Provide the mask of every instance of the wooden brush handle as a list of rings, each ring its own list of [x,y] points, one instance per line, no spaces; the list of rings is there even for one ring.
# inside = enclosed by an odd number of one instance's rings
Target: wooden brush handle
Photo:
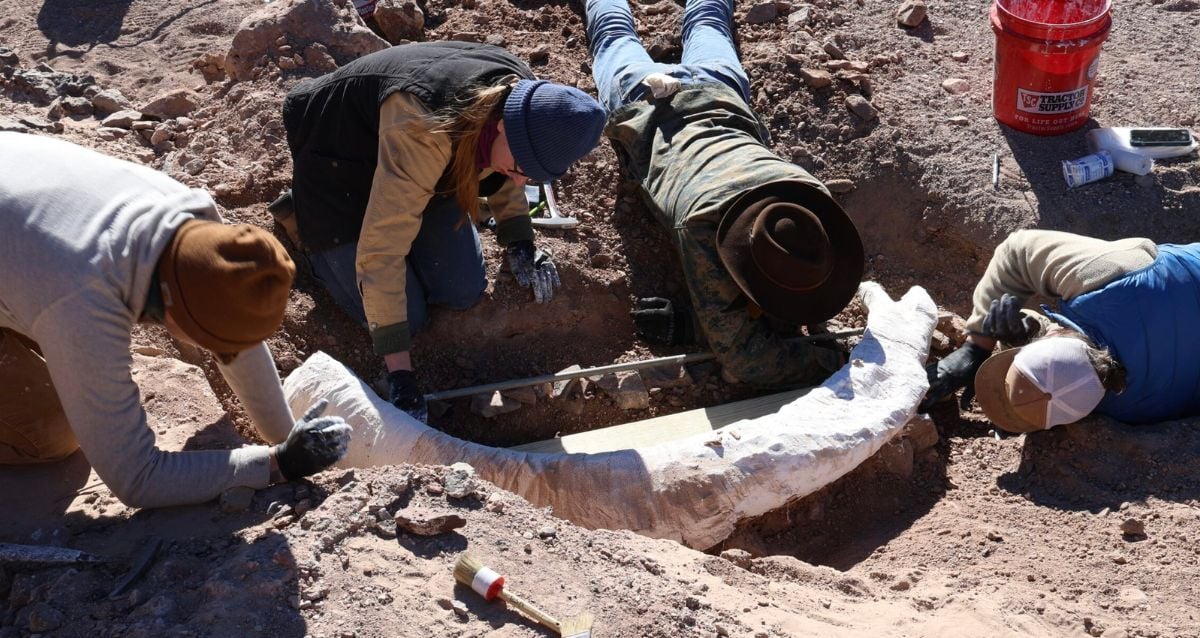
[[[502,589],[498,596],[505,601],[508,605],[521,611],[545,626],[561,633],[560,623],[554,618],[514,592],[507,589]]]

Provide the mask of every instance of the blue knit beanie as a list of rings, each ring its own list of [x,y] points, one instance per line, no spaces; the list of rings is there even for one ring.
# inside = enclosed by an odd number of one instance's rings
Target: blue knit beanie
[[[503,113],[506,135],[510,149],[522,172],[534,180],[545,183],[561,178],[573,163],[592,150],[600,138],[606,119],[603,110],[597,101],[579,89],[540,80],[520,80],[512,90],[505,102]]]

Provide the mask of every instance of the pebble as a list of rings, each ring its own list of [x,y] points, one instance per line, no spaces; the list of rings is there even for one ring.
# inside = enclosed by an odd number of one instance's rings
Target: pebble
[[[946,121],[950,124],[958,126],[965,126],[969,124],[969,118],[965,116],[952,116]]]
[[[896,12],[896,20],[899,25],[912,28],[921,24],[927,17],[927,7],[924,0],[906,0],[901,3]]]
[[[870,121],[878,118],[878,111],[869,101],[860,95],[852,94],[845,97],[845,104],[850,111],[861,120],[866,121]]]
[[[529,55],[529,59],[532,64],[537,64],[548,63],[550,56],[550,50],[548,45],[543,44],[538,46],[531,51]]]
[[[474,480],[475,472],[473,467],[466,463],[458,462],[450,466],[444,474],[444,484],[446,496],[453,498],[465,498],[475,493],[476,486]]]
[[[731,549],[720,552],[720,557],[742,568],[750,568],[752,560],[752,555],[745,550],[739,549]]]
[[[557,537],[557,531],[555,527],[551,525],[541,527],[538,531],[538,536],[543,539],[548,539]]]
[[[730,629],[726,625],[719,623],[714,623],[714,628],[718,637],[728,637],[732,635]]]
[[[1003,536],[997,531],[993,530],[986,533],[987,539],[996,542],[1003,542]]]
[[[959,78],[949,78],[944,80],[941,85],[944,90],[953,95],[960,95],[969,91],[971,87],[967,80]]]
[[[837,44],[832,40],[826,40],[822,46],[823,50],[832,58],[838,60],[844,60],[845,56],[843,52]]]
[[[1110,554],[1110,558],[1114,563],[1119,565],[1123,565],[1127,563],[1127,559],[1124,555],[1117,552],[1113,552],[1115,553]]]
[[[487,511],[499,514],[505,512],[506,500],[499,492],[494,492],[488,496],[485,507]]]
[[[219,505],[222,512],[229,513],[233,513],[245,511],[249,508],[256,490],[243,486],[239,486],[225,490],[221,495],[219,501]]]
[[[851,192],[856,186],[852,180],[846,179],[832,179],[825,182],[826,187],[833,193],[842,194]]]
[[[750,24],[762,24],[774,21],[778,18],[779,12],[778,6],[774,0],[762,2],[751,7],[747,12],[745,17],[745,21]]]
[[[460,617],[465,618],[468,616],[468,609],[464,603],[455,599],[451,604],[453,612]]]
[[[967,62],[970,57],[968,53],[961,51],[955,51],[950,54],[951,59],[957,62]]]
[[[411,506],[398,511],[393,518],[398,527],[418,536],[433,536],[442,534],[465,526],[466,521],[462,516],[452,513],[446,513],[420,506]]]
[[[797,73],[809,88],[818,89],[830,86],[833,82],[833,77],[828,71],[817,69],[802,69]]]
[[[1122,534],[1126,536],[1145,536],[1145,524],[1139,519],[1130,518],[1123,521],[1120,528]]]

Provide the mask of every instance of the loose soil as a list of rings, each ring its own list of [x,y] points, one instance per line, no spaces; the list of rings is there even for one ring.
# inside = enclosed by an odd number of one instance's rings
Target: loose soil
[[[475,495],[456,499],[439,492],[445,469],[406,467],[326,473],[305,484],[273,487],[232,513],[215,504],[135,513],[116,502],[78,455],[64,464],[0,471],[0,541],[72,546],[114,559],[105,565],[47,569],[0,568],[0,636],[304,636],[551,635],[544,629],[452,582],[451,564],[467,548],[508,575],[511,585],[555,614],[596,613],[598,636],[1001,635],[1198,636],[1200,617],[1196,593],[1200,437],[1189,422],[1130,428],[1098,419],[1032,436],[998,438],[977,408],[961,412],[949,401],[933,410],[941,441],[926,449],[902,439],[824,491],[747,525],[710,555],[619,531],[583,531],[483,482]],[[1200,240],[1200,163],[1195,156],[1163,161],[1145,178],[1126,174],[1067,190],[1058,163],[1087,153],[1083,131],[1093,126],[1152,125],[1196,127],[1200,117],[1200,4],[1189,0],[1128,0],[1116,4],[1088,126],[1082,131],[1045,139],[1002,128],[989,114],[993,40],[983,2],[929,2],[929,19],[912,30],[896,26],[894,1],[821,1],[776,5],[776,19],[750,24],[752,2],[739,3],[736,29],[756,108],[771,130],[774,150],[830,183],[864,235],[869,276],[894,293],[924,285],[947,313],[933,346],[939,357],[958,344],[971,292],[995,245],[1014,230],[1032,227],[1178,243]],[[0,128],[32,129],[154,167],[213,193],[227,218],[275,229],[265,206],[289,183],[290,162],[279,113],[282,96],[296,83],[346,61],[337,49],[280,66],[278,44],[250,77],[234,82],[213,66],[252,13],[286,11],[296,0],[184,0],[175,3],[6,0],[0,13],[0,45],[17,53],[0,74]],[[422,387],[430,391],[703,349],[657,347],[639,340],[627,314],[636,296],[687,297],[670,239],[620,177],[612,151],[603,143],[558,184],[562,207],[583,222],[577,230],[543,232],[539,241],[554,253],[564,285],[553,302],[539,306],[514,282],[490,233],[483,233],[490,285],[481,304],[465,312],[436,311],[413,351]],[[177,343],[155,328],[136,332],[138,381],[161,444],[170,449],[233,446],[256,436],[207,355]],[[493,39],[528,60],[537,75],[594,92],[580,8],[569,2],[434,0],[425,3],[424,39]],[[649,409],[626,412],[593,386],[571,400],[544,401],[489,420],[472,413],[467,399],[453,401],[431,424],[457,436],[492,445],[510,445],[753,396],[755,390],[724,380],[715,364],[691,368],[686,385],[652,389]],[[284,376],[316,350],[327,351],[370,381],[384,372],[364,332],[344,316],[302,266],[282,330],[269,342]],[[67,96],[116,88],[138,109],[168,90],[191,89],[197,102],[185,119],[167,118],[159,144],[136,132],[113,138],[93,115],[52,112],[50,100],[14,70],[51,76]],[[678,61],[681,5],[665,0],[634,5],[643,39],[657,60]],[[392,513],[415,506],[456,513],[467,521],[460,530],[427,539],[389,528]],[[162,551],[128,593],[107,596],[149,534],[165,539]],[[837,70],[829,87],[810,89],[799,71],[827,68],[832,50],[866,68]],[[863,122],[846,107],[847,95],[868,97],[880,116]],[[833,329],[861,326],[861,311],[854,306],[830,323]],[[965,79],[971,89],[954,96],[940,86],[948,77]],[[1000,185],[992,185],[993,155],[1000,159]]]

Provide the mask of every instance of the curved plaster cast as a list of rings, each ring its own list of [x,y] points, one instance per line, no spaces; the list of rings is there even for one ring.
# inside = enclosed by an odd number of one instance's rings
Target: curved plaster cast
[[[358,467],[401,463],[447,465],[462,461],[473,465],[479,476],[538,505],[552,507],[555,515],[589,528],[629,529],[651,537],[672,539],[698,549],[708,549],[728,537],[741,520],[768,512],[817,490],[852,470],[900,431],[914,413],[928,386],[923,366],[936,319],[936,307],[925,290],[914,286],[900,301],[892,301],[879,285],[867,281],[858,289],[868,309],[868,328],[860,344],[852,351],[850,362],[818,387],[772,414],[737,422],[707,434],[688,437],[648,447],[595,454],[535,453],[488,447],[453,438],[416,421],[381,398],[340,363],[318,352],[290,375],[283,386],[291,408],[296,415],[320,396],[331,400],[326,413],[341,416],[354,428],[353,443],[339,467]]]

